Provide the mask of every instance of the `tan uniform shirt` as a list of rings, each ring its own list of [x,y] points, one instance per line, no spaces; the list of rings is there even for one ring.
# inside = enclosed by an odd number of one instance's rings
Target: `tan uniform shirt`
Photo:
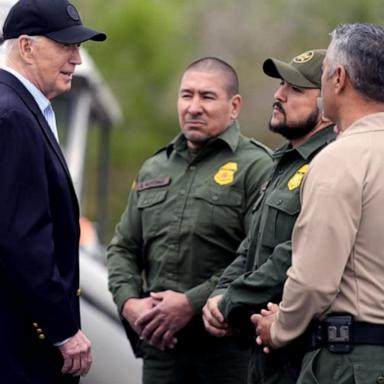
[[[303,333],[312,319],[321,318],[328,313],[346,312],[354,316],[355,320],[373,323],[384,323],[384,117],[384,113],[378,113],[364,117],[353,124],[313,160],[302,187],[302,209],[295,226],[293,234],[293,245],[292,266],[289,270],[279,313],[271,329],[272,342],[277,346],[283,346]]]

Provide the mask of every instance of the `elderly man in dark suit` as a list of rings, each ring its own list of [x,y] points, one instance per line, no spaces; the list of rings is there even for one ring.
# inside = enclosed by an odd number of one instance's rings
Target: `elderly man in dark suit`
[[[80,43],[90,39],[100,41],[105,40],[105,34],[86,28],[82,23],[76,8],[65,0],[20,0],[11,8],[3,28],[5,42],[6,66],[0,72],[0,290],[0,324],[2,331],[0,349],[0,381],[4,384],[36,383],[43,384],[77,383],[80,375],[85,375],[92,364],[91,344],[80,329],[78,248],[79,240],[79,209],[70,176],[58,142],[55,119],[50,100],[59,94],[70,89],[73,72],[81,60],[79,50]]]

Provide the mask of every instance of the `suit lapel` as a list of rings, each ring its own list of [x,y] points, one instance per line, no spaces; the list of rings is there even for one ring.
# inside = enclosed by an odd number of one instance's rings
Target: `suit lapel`
[[[49,126],[48,123],[39,108],[37,104],[32,96],[18,79],[7,71],[0,70],[0,82],[8,86],[14,90],[19,96],[22,100],[27,108],[32,112],[35,117],[48,144],[54,152],[64,170],[66,175],[75,200],[77,209],[78,209],[78,203],[71,176],[65,159],[60,147]]]

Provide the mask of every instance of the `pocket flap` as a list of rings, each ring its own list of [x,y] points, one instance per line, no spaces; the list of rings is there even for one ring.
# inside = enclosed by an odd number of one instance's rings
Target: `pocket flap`
[[[165,199],[167,195],[167,190],[147,190],[139,193],[138,202],[138,208],[145,208],[156,205],[157,204],[165,200]]]

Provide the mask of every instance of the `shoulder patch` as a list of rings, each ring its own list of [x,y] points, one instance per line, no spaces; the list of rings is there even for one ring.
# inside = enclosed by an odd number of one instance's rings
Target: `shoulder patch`
[[[266,152],[271,156],[272,156],[273,152],[270,148],[258,141],[253,138],[250,138],[250,142],[256,146],[262,149]]]

